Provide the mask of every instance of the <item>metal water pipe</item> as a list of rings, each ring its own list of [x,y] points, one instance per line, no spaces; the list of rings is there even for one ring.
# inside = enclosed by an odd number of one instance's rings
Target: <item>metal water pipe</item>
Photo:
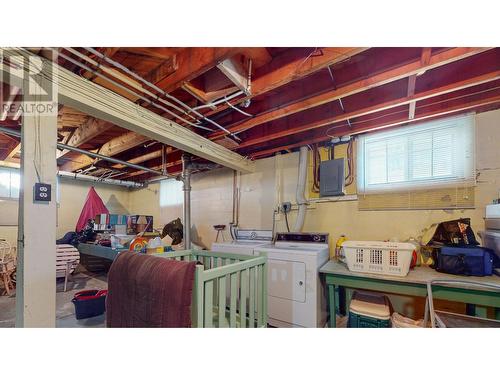
[[[184,200],[183,211],[184,231],[183,229],[184,237],[184,249],[187,250],[191,248],[191,201],[190,197],[191,193],[191,169],[190,165],[191,161],[191,156],[186,153],[182,153],[182,173],[180,179],[183,183]]]

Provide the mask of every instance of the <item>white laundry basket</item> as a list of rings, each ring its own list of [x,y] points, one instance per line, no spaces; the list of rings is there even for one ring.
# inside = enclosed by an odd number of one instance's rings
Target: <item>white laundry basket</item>
[[[350,271],[359,272],[381,274],[400,276],[406,276],[409,270],[415,245],[408,243],[373,241],[345,241],[342,245],[344,257]]]

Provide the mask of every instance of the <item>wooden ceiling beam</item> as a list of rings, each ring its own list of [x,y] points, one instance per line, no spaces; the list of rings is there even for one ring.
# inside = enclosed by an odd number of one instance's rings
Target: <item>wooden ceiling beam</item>
[[[187,48],[179,52],[176,57],[178,67],[174,72],[163,77],[159,77],[153,83],[167,92],[171,92],[180,87],[185,83],[208,71],[222,61],[240,52],[242,48],[204,47],[202,48]]]
[[[127,179],[143,175],[150,172],[139,170],[129,173],[125,176],[124,175],[124,179]],[[177,161],[171,162],[166,163],[166,167],[169,168],[170,168],[177,165],[181,165],[183,160],[179,159]],[[161,163],[160,165],[156,166],[151,168],[156,170],[160,171],[162,167]]]
[[[144,79],[150,82],[159,82],[163,79],[173,74],[178,68],[177,57],[175,54],[166,58],[160,65],[144,76]]]
[[[207,104],[217,99],[230,94],[236,91],[235,87],[231,87],[218,90],[210,91],[206,92],[196,87],[189,82],[185,82],[182,87],[185,91],[189,93],[195,98],[205,104]]]
[[[350,58],[355,55],[367,50],[369,48],[351,47],[320,48],[315,54],[313,50],[309,56],[297,58],[297,52],[293,49],[273,59],[268,66],[263,67],[260,71],[260,76],[251,80],[251,93],[250,98],[264,94],[287,84],[293,81],[302,79],[321,70]],[[230,107],[225,104],[221,104],[217,108],[206,113],[206,116],[211,116]],[[231,100],[231,105],[236,105],[248,99],[244,97]],[[246,50],[242,53],[251,58],[251,54]]]
[[[100,52],[106,56],[106,57],[111,58],[120,50],[120,47],[104,47],[100,49]]]
[[[93,151],[105,156],[114,156],[131,148],[139,146],[148,140],[148,138],[142,135],[132,132],[128,132],[109,141],[97,150]],[[67,171],[72,171],[71,172],[88,167],[94,163],[95,159],[83,154],[79,154],[76,158],[66,162],[61,166],[61,169]]]
[[[254,47],[252,48],[245,48],[245,49],[243,54],[248,58],[252,60],[252,65],[257,68],[259,67],[270,63],[272,59],[272,57],[267,50],[267,48],[263,47]]]
[[[140,136],[173,146],[186,152],[235,170],[250,172],[255,170],[255,165],[244,157],[227,149],[176,123],[132,102],[109,90],[77,75],[46,59],[42,59],[42,74],[51,82],[54,76],[47,73],[53,71],[58,78],[58,96],[59,102],[96,118],[109,122],[126,129]],[[0,79],[6,78],[11,82],[23,84],[24,76],[20,72],[7,69],[1,63],[0,68]],[[11,59],[29,58],[32,54],[21,48],[0,48],[0,52]]]
[[[16,159],[13,157],[21,151],[21,142],[18,141],[16,146],[13,148],[12,148],[5,159],[6,162],[15,162],[19,163],[20,161],[20,159]]]
[[[128,54],[149,58],[160,59],[164,59],[169,58],[176,54],[182,50],[186,48],[184,47],[122,47],[119,52],[125,52]]]
[[[330,48],[318,48],[315,53],[314,49],[306,58],[297,59],[283,63],[282,60],[288,60],[287,54],[285,54],[276,59],[270,64],[268,72],[252,81],[252,96],[261,95],[293,81],[304,78],[318,71],[348,59],[368,49],[369,48],[351,47],[334,47]],[[295,52],[291,49],[290,53]]]
[[[345,135],[355,135],[372,131],[379,130],[410,123],[418,121],[429,120],[439,117],[444,117],[454,115],[458,113],[469,111],[490,105],[500,103],[500,95],[496,95],[491,97],[479,99],[447,107],[444,109],[430,110],[417,115],[409,121],[405,112],[400,115],[398,119],[393,119],[389,121],[369,121],[362,125],[356,125],[355,123],[350,127],[346,125],[341,126],[331,132],[328,136],[321,134],[305,140],[288,144],[281,145],[270,149],[252,152],[249,153],[252,158],[259,158],[271,155],[277,152],[299,147],[305,145],[324,142],[334,137],[339,137]]]
[[[6,134],[2,133],[1,132],[0,137],[5,140],[4,142],[4,146],[0,148],[0,160],[4,161],[2,160],[8,161],[7,159],[20,143],[18,139],[11,137]]]
[[[469,48],[462,47],[458,48],[453,48],[436,53],[430,57],[428,64],[422,66],[420,60],[408,63],[380,73],[375,74],[367,78],[364,78],[346,85],[314,96],[298,102],[258,115],[230,128],[232,132],[239,133],[268,122],[272,121],[324,104],[358,93],[417,74],[421,72],[439,67],[474,55],[485,51],[491,48]],[[212,134],[209,138],[215,139],[225,135],[219,131]]]
[[[66,143],[67,144],[74,147],[78,147],[92,140],[100,135],[104,132],[112,128],[114,125],[108,122],[89,117],[86,122],[77,128],[69,138]],[[58,157],[59,158],[65,155],[70,151],[67,150],[63,150],[59,152]]]
[[[404,97],[368,107],[338,115],[311,121],[305,124],[288,129],[271,133],[267,135],[250,139],[238,145],[237,149],[268,142],[271,140],[292,135],[322,127],[327,125],[331,125],[382,111],[416,102],[465,89],[482,84],[494,81],[500,79],[500,70],[464,80],[452,83],[447,85]]]

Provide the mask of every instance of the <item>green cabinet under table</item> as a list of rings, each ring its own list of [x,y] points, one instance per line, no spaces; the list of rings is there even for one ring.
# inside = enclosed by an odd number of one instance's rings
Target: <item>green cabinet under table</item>
[[[500,276],[472,277],[452,275],[440,273],[428,267],[417,267],[409,272],[406,277],[402,277],[377,274],[362,273],[349,271],[345,264],[334,261],[329,261],[319,271],[326,282],[328,294],[328,302],[330,317],[329,327],[336,327],[336,315],[340,309],[340,297],[339,293],[341,288],[360,289],[395,294],[422,297],[427,297],[426,281],[437,279],[445,279],[480,281],[500,285]],[[433,297],[436,299],[460,302],[476,306],[475,311],[478,316],[486,317],[486,306],[495,307],[495,318],[500,320],[500,292],[472,285],[468,286],[433,286]]]

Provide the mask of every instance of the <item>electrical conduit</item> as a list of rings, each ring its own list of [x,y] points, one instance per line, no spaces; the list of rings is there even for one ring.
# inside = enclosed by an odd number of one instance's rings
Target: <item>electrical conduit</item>
[[[298,213],[293,232],[300,232],[302,231],[305,219],[307,205],[308,203],[305,196],[305,192],[307,177],[308,148],[305,146],[301,146],[299,154],[299,169],[297,186],[296,195],[296,199],[298,207]]]

